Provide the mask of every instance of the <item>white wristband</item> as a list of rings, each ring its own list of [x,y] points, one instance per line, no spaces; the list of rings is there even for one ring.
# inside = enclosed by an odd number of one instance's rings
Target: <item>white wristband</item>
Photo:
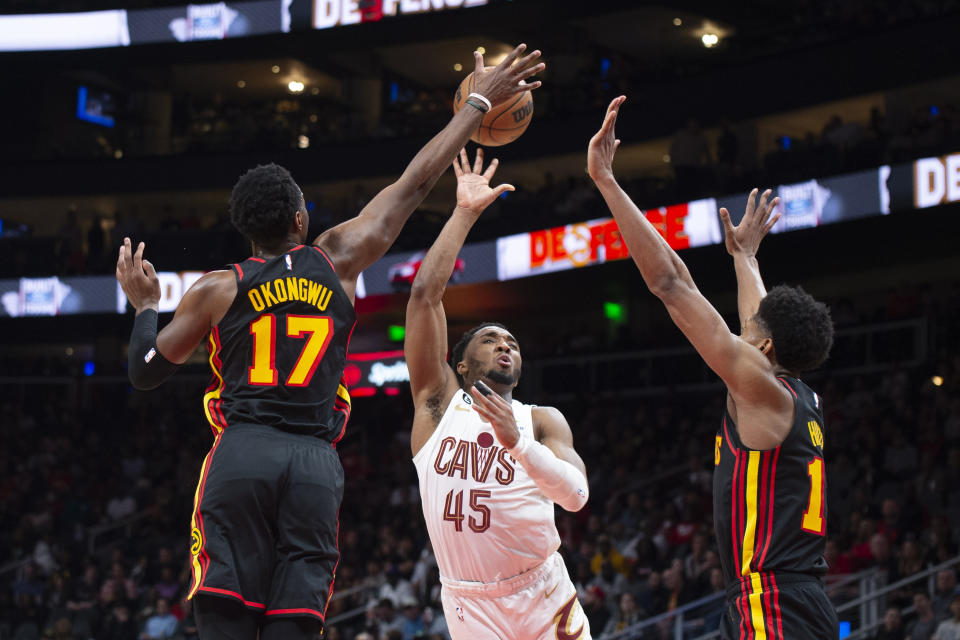
[[[521,437],[513,448],[508,451],[523,467],[526,472],[545,496],[568,511],[575,512],[580,510],[587,502],[589,495],[588,481],[581,471],[568,462],[559,458],[546,446],[530,438]]]
[[[468,98],[474,98],[478,100],[483,103],[486,107],[488,112],[492,109],[492,105],[490,101],[485,97],[478,93],[469,93]]]

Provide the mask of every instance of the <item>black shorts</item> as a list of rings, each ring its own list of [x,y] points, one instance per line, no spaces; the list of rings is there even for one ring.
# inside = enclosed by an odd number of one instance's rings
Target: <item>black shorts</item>
[[[311,436],[292,434],[262,425],[232,424],[217,437],[203,464],[195,496],[191,536],[193,579],[188,597],[198,594],[231,598],[267,616],[311,616],[323,620],[339,557],[337,542],[339,508],[343,493],[343,473],[338,454],[330,443]]]
[[[805,574],[763,572],[753,579],[745,579],[727,588],[727,604],[720,624],[721,636],[726,640],[758,640],[764,637],[769,640],[837,640],[839,633],[836,611],[826,594],[819,578]]]

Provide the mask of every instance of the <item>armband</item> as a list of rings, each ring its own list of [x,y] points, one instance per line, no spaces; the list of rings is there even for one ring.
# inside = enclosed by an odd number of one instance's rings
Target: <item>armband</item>
[[[157,310],[147,309],[136,315],[130,339],[128,354],[128,375],[131,383],[137,390],[150,390],[155,388],[175,373],[179,366],[167,360],[159,351],[156,345],[158,316]]]

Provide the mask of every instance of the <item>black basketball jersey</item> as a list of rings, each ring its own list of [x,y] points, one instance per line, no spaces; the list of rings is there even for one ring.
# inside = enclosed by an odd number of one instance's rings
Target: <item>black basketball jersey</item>
[[[233,422],[264,424],[289,432],[315,436],[335,443],[342,438],[350,411],[350,397],[342,378],[349,341],[356,319],[354,307],[341,285],[329,258],[318,247],[301,245],[281,255],[267,260],[253,257],[231,267],[235,274],[238,292],[230,308],[208,337],[209,362],[213,372],[213,379],[204,397],[204,411],[216,434]]]
[[[727,410],[715,440],[715,467],[713,479],[714,519],[720,557],[726,583],[730,585],[739,580],[766,584],[774,572],[788,572],[819,575],[826,573],[828,567],[824,559],[826,523],[826,478],[823,457],[824,420],[821,398],[799,379],[781,376],[780,380],[794,399],[795,415],[792,427],[783,442],[774,449],[763,451],[752,450],[742,445],[734,422]]]

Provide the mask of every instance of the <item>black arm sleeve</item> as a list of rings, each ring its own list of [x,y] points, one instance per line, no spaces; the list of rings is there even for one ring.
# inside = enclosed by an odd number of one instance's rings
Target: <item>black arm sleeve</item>
[[[157,311],[151,310],[144,310],[136,316],[131,335],[128,353],[128,376],[133,386],[139,390],[150,390],[155,388],[172,375],[178,369],[179,365],[169,362],[159,351],[156,346],[158,315]]]

